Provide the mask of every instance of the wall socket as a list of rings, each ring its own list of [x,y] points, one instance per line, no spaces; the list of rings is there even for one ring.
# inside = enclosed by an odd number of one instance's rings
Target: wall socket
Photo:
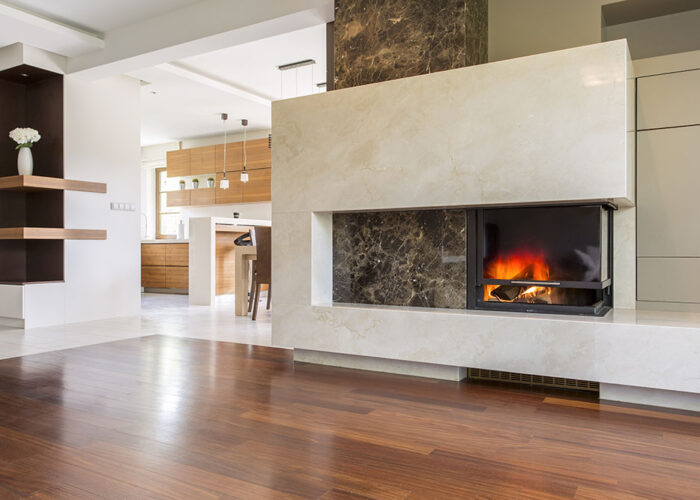
[[[110,205],[110,209],[116,211],[125,211],[134,212],[136,209],[136,204],[134,203],[118,202],[111,202]]]

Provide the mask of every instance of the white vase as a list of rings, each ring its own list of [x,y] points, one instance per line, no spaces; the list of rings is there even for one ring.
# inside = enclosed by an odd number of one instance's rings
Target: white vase
[[[18,171],[19,175],[32,175],[33,171],[33,158],[31,148],[27,147],[23,147],[19,149],[17,165],[18,165]]]

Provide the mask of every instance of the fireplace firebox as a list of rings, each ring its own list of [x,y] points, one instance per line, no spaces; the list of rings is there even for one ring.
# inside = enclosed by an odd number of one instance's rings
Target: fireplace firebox
[[[473,306],[478,309],[490,309],[533,312],[603,315],[612,307],[612,230],[611,207],[604,205],[488,208],[475,210],[476,247],[475,253]]]
[[[616,207],[606,204],[472,208],[368,213],[341,213],[333,215],[333,302],[421,307],[494,310],[603,316],[612,306],[612,210]]]

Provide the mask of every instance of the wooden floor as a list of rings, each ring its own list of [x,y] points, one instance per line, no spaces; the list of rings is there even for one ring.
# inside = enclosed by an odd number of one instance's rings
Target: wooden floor
[[[590,499],[654,498],[700,498],[700,415],[662,412],[582,401],[506,388],[451,383],[292,363],[289,350],[161,336],[154,336],[0,361],[0,498],[245,498],[401,499],[405,498]]]

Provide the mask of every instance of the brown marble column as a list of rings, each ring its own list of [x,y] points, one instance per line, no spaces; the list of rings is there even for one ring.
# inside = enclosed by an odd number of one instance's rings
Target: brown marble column
[[[334,47],[335,89],[339,89],[478,64],[487,62],[488,0],[335,0]]]

